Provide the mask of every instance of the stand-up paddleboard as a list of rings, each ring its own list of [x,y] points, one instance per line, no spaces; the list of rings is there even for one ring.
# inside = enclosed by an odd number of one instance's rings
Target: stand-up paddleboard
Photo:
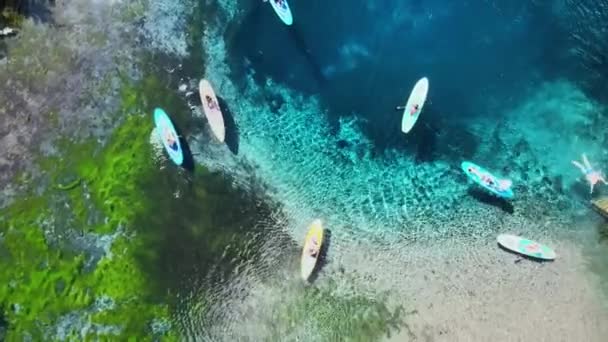
[[[402,132],[407,133],[411,130],[418,119],[423,107],[426,100],[429,86],[428,78],[424,77],[415,84],[415,85],[409,97],[403,112],[402,123]]]
[[[466,161],[461,163],[461,167],[462,169],[468,177],[470,179],[495,195],[502,198],[509,199],[513,198],[514,194],[510,186],[505,190],[499,190],[498,185],[501,180],[483,168],[471,162]],[[482,174],[490,180],[491,184],[490,184],[482,179]]]
[[[497,238],[497,242],[503,247],[520,254],[531,257],[539,259],[548,260],[554,260],[556,257],[556,253],[550,248],[546,246],[530,240],[513,235],[507,234],[500,234]]]
[[[591,201],[593,209],[600,213],[603,217],[608,219],[608,197],[604,197]]]
[[[183,163],[183,152],[180,144],[178,135],[176,130],[168,115],[160,108],[155,108],[154,113],[154,120],[157,131],[164,147],[170,158],[175,164],[180,165]]]
[[[302,279],[306,281],[310,276],[315,268],[320,254],[324,235],[324,231],[321,220],[317,219],[311,224],[305,240],[301,260],[301,273]],[[315,254],[310,254],[312,249]]]
[[[208,81],[204,79],[202,79],[199,84],[199,92],[202,103],[203,110],[207,118],[212,131],[216,137],[220,142],[224,142],[225,136],[225,127],[222,113],[217,98],[213,89]]]
[[[292,25],[293,21],[293,19],[291,11],[288,4],[287,0],[268,0],[273,8],[275,12],[282,21],[287,25]]]

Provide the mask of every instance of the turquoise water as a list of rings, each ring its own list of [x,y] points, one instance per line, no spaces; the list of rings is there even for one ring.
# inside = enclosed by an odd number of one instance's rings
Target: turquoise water
[[[237,9],[236,3],[224,2],[213,8],[223,14],[206,23],[203,36],[205,74],[190,75],[185,81],[194,90],[199,76],[210,80],[238,126],[238,151],[214,144],[207,128],[196,135],[196,161],[229,177],[240,190],[260,185],[267,196],[280,205],[282,231],[297,243],[304,236],[308,223],[320,217],[333,234],[326,268],[321,272],[317,287],[347,299],[353,292],[380,301],[382,291],[365,289],[375,283],[357,270],[378,267],[371,274],[382,278],[384,272],[404,272],[391,266],[373,263],[384,253],[398,260],[412,258],[406,246],[427,246],[430,242],[447,246],[486,244],[505,230],[543,240],[576,239],[590,250],[596,250],[595,223],[581,223],[581,215],[597,218],[588,208],[589,194],[570,163],[584,151],[600,166],[607,157],[598,131],[605,106],[593,94],[593,85],[571,73],[573,57],[565,52],[573,42],[561,37],[569,25],[555,21],[559,8],[526,1],[509,4],[430,1],[371,3],[333,2],[331,6],[315,1],[305,3],[293,1],[291,8],[297,14],[293,28],[282,25],[268,6],[256,4]],[[294,279],[297,252],[268,275],[264,265],[278,258],[271,253],[284,252],[284,244],[267,242],[270,255],[256,260],[239,280],[222,288],[216,312],[185,324],[193,326],[211,316],[225,321],[192,332],[192,336],[273,336],[274,311],[293,306],[313,311],[324,299],[309,296]],[[475,189],[458,168],[462,160],[472,160],[513,180],[516,200],[503,203]],[[416,80],[424,75],[430,78],[429,100],[414,131],[407,136],[399,132],[400,114],[392,109],[403,102]],[[332,330],[332,324],[292,313],[304,321],[296,328],[276,328],[288,336],[312,339],[347,333]],[[370,258],[354,264],[345,256],[362,247]],[[465,252],[476,261],[470,267],[484,267],[483,252]],[[355,316],[367,306],[349,306]],[[403,278],[389,277],[397,288]],[[381,327],[363,328],[365,332],[385,330]],[[390,310],[380,317],[389,323]],[[594,196],[600,196],[605,189],[598,189]],[[196,108],[196,98],[189,101]]]
[[[106,257],[103,246],[88,247],[97,238],[112,245],[115,236],[137,239],[136,263],[145,275],[149,292],[141,301],[168,304],[171,315],[170,327],[186,341],[238,341],[511,340],[525,338],[601,341],[605,333],[607,274],[606,225],[590,207],[590,200],[606,195],[606,186],[598,185],[593,195],[572,162],[585,153],[600,170],[607,162],[604,87],[606,46],[602,29],[608,14],[604,1],[511,1],[351,1],[290,0],[295,25],[284,26],[266,2],[226,0],[190,4],[152,0],[143,24],[149,34],[136,46],[146,52],[146,68],[138,73],[156,75],[152,96],[146,93],[143,108],[162,106],[173,119],[195,161],[185,169],[170,164],[153,130],[150,135],[152,175],[139,185],[147,211],[114,235],[83,234],[73,239],[95,262]],[[328,231],[325,253],[311,284],[302,282],[298,273],[303,240],[310,223],[319,217]],[[554,247],[559,257],[555,263],[537,263],[506,253],[495,246],[497,233],[518,234]],[[513,181],[515,197],[512,201],[498,200],[467,180],[459,165],[467,159]],[[209,79],[221,101],[227,132],[226,144],[217,144],[202,112],[197,88],[200,78]],[[413,131],[406,135],[400,131],[401,113],[393,108],[403,104],[416,81],[425,76],[431,81],[427,103]],[[52,216],[60,222],[73,220],[65,194],[53,194]],[[59,320],[56,337],[85,324],[71,315]],[[90,226],[104,221],[89,207]],[[164,322],[140,333],[169,329]],[[50,243],[62,238],[45,232]],[[71,225],[57,234],[72,233]],[[85,178],[82,193],[86,196],[88,182]],[[555,313],[549,320],[545,308]]]

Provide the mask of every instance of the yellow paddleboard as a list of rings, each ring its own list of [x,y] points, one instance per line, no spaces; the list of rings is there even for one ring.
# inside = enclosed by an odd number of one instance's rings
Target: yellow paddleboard
[[[321,220],[316,219],[311,224],[305,240],[301,260],[301,273],[302,279],[306,281],[310,276],[314,270],[320,254],[324,235],[324,229]]]

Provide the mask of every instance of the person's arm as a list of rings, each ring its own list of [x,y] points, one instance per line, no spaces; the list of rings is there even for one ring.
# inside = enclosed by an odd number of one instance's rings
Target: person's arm
[[[590,182],[589,185],[590,183],[590,194],[594,193],[593,192],[594,186],[594,184]]]

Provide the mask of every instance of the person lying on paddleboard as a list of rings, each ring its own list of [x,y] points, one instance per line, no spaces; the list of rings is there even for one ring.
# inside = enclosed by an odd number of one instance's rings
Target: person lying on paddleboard
[[[283,7],[283,4],[284,0],[271,0],[275,2],[274,3],[282,7]],[[267,2],[269,0],[263,0],[263,2]]]
[[[205,95],[205,100],[206,98],[208,108],[210,108],[212,110],[219,109],[219,107],[215,101],[208,95]]]
[[[506,191],[512,186],[512,181],[507,179],[496,180],[494,177],[486,173],[480,172],[477,168],[473,167],[469,167],[467,170],[468,172],[477,176],[485,185],[495,189],[500,192]]]
[[[601,171],[593,169],[593,168],[587,158],[586,154],[584,152],[582,155],[582,164],[577,161],[572,161],[573,164],[582,172],[590,186],[590,194],[592,194],[595,186],[599,182],[606,184],[608,184],[605,179]]]
[[[316,236],[313,236],[310,241],[309,244],[308,252],[311,257],[316,257],[319,251],[319,245]]]
[[[176,151],[178,150],[177,141],[174,136],[170,129],[167,127],[165,127],[164,133],[167,144],[172,150]]]
[[[414,104],[410,110],[410,116],[413,116],[419,112],[419,108],[420,108],[418,104]],[[401,111],[405,109],[405,106],[396,106],[394,110]]]

